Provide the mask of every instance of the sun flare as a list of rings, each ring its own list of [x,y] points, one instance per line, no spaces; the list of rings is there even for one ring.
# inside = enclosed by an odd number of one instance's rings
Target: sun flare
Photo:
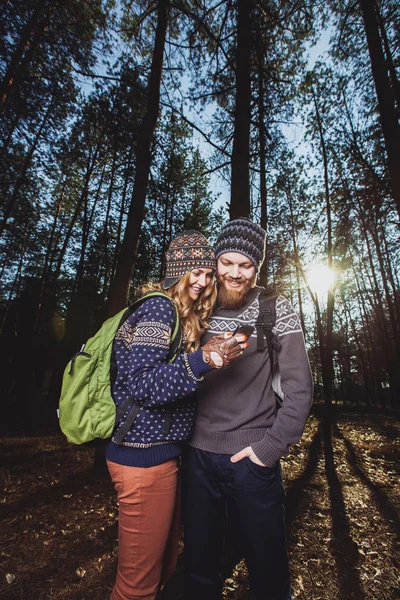
[[[335,276],[334,272],[325,265],[320,264],[316,264],[309,267],[307,271],[307,281],[310,287],[313,292],[320,296],[327,293],[328,289],[332,287],[335,281]]]

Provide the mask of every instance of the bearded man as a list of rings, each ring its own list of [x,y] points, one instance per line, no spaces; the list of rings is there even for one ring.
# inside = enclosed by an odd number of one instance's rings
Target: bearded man
[[[267,348],[257,351],[257,336],[255,330],[248,340],[249,347],[229,370],[220,369],[210,373],[198,391],[197,414],[194,431],[183,461],[183,494],[185,589],[185,600],[221,600],[223,584],[221,573],[226,519],[237,535],[247,566],[252,600],[290,600],[291,596],[284,515],[284,494],[279,459],[288,453],[290,444],[296,443],[302,435],[312,400],[312,378],[299,319],[288,301],[278,295],[275,306],[276,319],[273,331],[281,347],[274,358],[279,368],[284,401],[278,411],[272,384],[271,363]],[[217,334],[233,333],[239,325],[255,325],[259,312],[259,295],[262,289],[254,284],[264,257],[266,232],[247,218],[232,220],[223,228],[216,244],[218,295],[217,307],[203,341]]]

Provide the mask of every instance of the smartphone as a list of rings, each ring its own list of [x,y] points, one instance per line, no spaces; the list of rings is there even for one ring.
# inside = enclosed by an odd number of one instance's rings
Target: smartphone
[[[248,340],[249,336],[250,337],[254,330],[254,326],[246,325],[239,325],[233,333],[233,337],[234,336],[237,334],[241,334],[246,336]]]

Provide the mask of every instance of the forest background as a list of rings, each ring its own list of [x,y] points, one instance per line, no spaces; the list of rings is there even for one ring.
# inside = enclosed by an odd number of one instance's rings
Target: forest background
[[[27,433],[55,426],[61,375],[65,364],[108,315],[125,306],[129,293],[142,282],[163,276],[165,251],[172,237],[185,228],[201,229],[213,241],[225,221],[247,215],[267,229],[269,241],[260,280],[287,296],[299,313],[304,328],[318,400],[398,407],[400,383],[400,316],[399,269],[400,158],[399,5],[391,0],[268,1],[236,0],[170,0],[123,2],[95,0],[9,0],[1,5],[0,81],[0,264],[1,430]],[[327,295],[312,287],[306,273],[312,263],[323,263],[336,274]],[[322,39],[328,49],[310,68],[309,51]]]
[[[301,317],[315,384],[314,406],[302,440],[282,462],[286,491],[286,515],[294,597],[300,600],[392,600],[400,597],[399,440],[400,344],[399,239],[400,192],[400,6],[395,0],[4,0],[0,6],[0,482],[0,597],[9,600],[99,600],[108,596],[114,582],[117,556],[117,507],[111,481],[92,472],[94,449],[69,445],[59,432],[56,412],[64,366],[107,316],[121,309],[142,282],[163,277],[165,251],[172,237],[186,228],[200,229],[213,241],[227,219],[247,215],[267,229],[267,251],[260,281],[288,297]],[[238,555],[227,558],[224,599],[249,600],[246,569]],[[178,568],[163,597],[172,600],[182,599],[182,551]],[[325,265],[316,280],[310,276],[311,265]],[[330,286],[326,269],[335,275]]]

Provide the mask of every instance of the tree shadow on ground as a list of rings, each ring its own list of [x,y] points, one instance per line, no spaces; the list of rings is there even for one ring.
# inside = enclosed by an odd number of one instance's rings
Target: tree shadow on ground
[[[322,447],[322,426],[321,422],[308,448],[306,464],[300,476],[291,483],[287,491],[285,504],[286,510],[286,521],[289,527],[296,519],[300,510],[302,492],[311,480],[316,470],[321,455]],[[239,547],[235,538],[235,533],[227,527],[226,540],[224,551],[222,574],[223,579],[231,577],[233,570],[243,557]],[[182,592],[183,588],[184,551],[178,556],[178,564],[171,578],[163,589],[162,600],[179,600],[184,597]]]
[[[330,548],[336,564],[338,577],[339,591],[339,595],[338,600],[362,600],[365,596],[357,569],[360,561],[360,555],[356,545],[351,536],[349,520],[346,511],[343,494],[342,486],[337,474],[335,465],[332,438],[331,423],[324,423],[323,429],[323,433],[325,464],[325,468],[329,491],[330,505],[330,510],[332,522],[332,537]]]
[[[317,430],[308,448],[306,464],[300,476],[291,482],[286,492],[285,508],[286,512],[286,520],[288,531],[296,520],[301,509],[301,504],[300,500],[301,494],[304,489],[310,482],[316,471],[321,454],[322,448],[322,423],[319,422]]]
[[[360,466],[360,462],[354,447],[350,440],[346,438],[340,429],[336,425],[334,431],[336,436],[343,441],[347,450],[349,463],[353,471],[361,481],[372,493],[375,501],[383,516],[388,522],[389,525],[400,539],[400,517],[398,511],[384,492],[380,489],[378,485],[374,484],[364,471]]]

